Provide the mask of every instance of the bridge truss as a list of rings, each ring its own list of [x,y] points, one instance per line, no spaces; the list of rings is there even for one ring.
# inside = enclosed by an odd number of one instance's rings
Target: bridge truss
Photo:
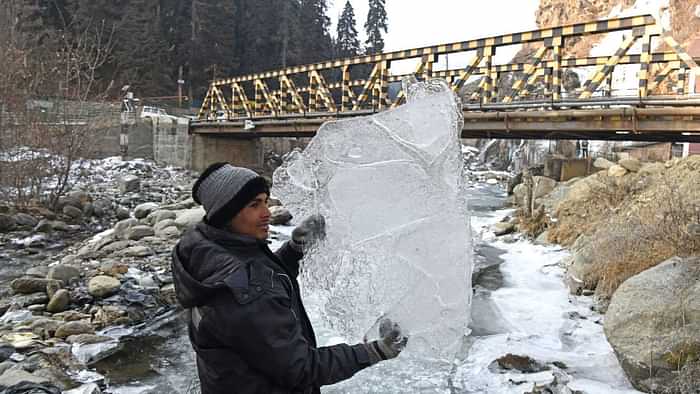
[[[399,88],[401,79],[412,75],[418,78],[444,78],[455,92],[462,97],[465,113],[465,129],[470,122],[488,132],[509,134],[508,116],[490,113],[529,110],[527,114],[511,115],[511,127],[519,119],[553,119],[553,114],[534,114],[530,111],[546,112],[559,109],[559,121],[579,114],[588,120],[592,113],[573,109],[604,109],[620,105],[630,107],[669,106],[698,106],[700,100],[688,95],[688,77],[692,72],[700,78],[700,69],[694,59],[669,35],[662,30],[650,14],[582,23],[420,48],[341,59],[213,81],[197,117],[201,123],[224,121],[239,123],[246,119],[260,121],[306,119],[308,124],[317,124],[311,119],[365,114],[397,106],[404,102],[404,92]],[[614,53],[591,57],[563,56],[565,44],[584,36],[603,35],[612,32],[622,32],[622,41]],[[626,122],[616,124],[629,132],[659,131],[652,127],[645,130],[645,120],[683,116],[684,121],[697,115],[697,107],[687,112],[674,110],[667,113],[651,112],[656,118],[644,119],[645,107],[637,111],[605,111],[597,121],[607,116]],[[610,97],[613,71],[621,65],[638,65],[636,93],[626,97]],[[533,52],[523,61],[497,65],[494,58],[498,49],[517,44],[527,45]],[[578,89],[563,91],[562,77],[566,69],[586,70],[593,68]],[[465,68],[437,70],[435,66],[440,57],[461,53],[470,57]],[[417,64],[414,73],[397,75],[392,73],[392,63],[409,60]],[[678,132],[698,132],[698,121],[678,126]],[[585,124],[578,124],[580,132],[595,131]],[[653,50],[659,42],[664,42],[664,50]],[[361,73],[369,76],[364,79],[351,78]],[[548,131],[546,125],[540,125],[538,130]]]

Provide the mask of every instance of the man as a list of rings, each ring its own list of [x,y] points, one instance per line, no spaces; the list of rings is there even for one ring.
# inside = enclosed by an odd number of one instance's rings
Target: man
[[[173,251],[172,271],[178,300],[188,310],[190,339],[197,356],[197,366],[203,394],[223,393],[320,393],[320,386],[335,383],[350,377],[360,370],[380,361],[396,357],[406,344],[398,325],[386,320],[380,325],[380,340],[353,345],[341,344],[325,347],[317,347],[314,333],[300,296],[297,278],[302,251],[325,234],[325,222],[321,216],[308,217],[293,231],[292,238],[273,254],[267,246],[270,214],[267,204],[269,189],[267,182],[253,171],[223,163],[216,163],[205,170],[193,186],[192,194],[195,201],[202,204],[206,213],[203,220],[184,234]]]

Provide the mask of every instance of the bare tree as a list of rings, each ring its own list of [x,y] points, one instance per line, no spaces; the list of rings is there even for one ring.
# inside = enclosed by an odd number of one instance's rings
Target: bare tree
[[[68,26],[54,33],[52,40],[35,47],[28,46],[21,32],[10,29],[13,33],[0,36],[0,68],[4,71],[0,75],[0,162],[0,197],[19,206],[37,202],[54,207],[59,197],[72,188],[72,174],[83,158],[88,156],[102,130],[112,122],[118,121],[118,114],[105,111],[108,88],[98,86],[98,72],[110,59],[113,46],[113,30],[102,25],[89,25],[76,32]]]

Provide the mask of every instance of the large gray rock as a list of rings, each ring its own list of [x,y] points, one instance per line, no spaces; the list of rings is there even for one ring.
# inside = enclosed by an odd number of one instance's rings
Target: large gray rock
[[[21,277],[13,280],[10,284],[12,291],[16,294],[30,294],[40,292],[46,292],[46,287],[49,280],[41,278]]]
[[[110,276],[103,275],[99,275],[94,277],[89,281],[88,286],[88,290],[89,294],[93,296],[98,298],[102,298],[110,295],[117,291],[120,288],[121,284],[119,280]]]
[[[154,225],[165,220],[171,219],[174,220],[177,216],[175,212],[168,210],[164,210],[160,209],[162,210],[157,210],[150,213],[147,217],[147,221],[149,224]]]
[[[592,165],[596,168],[602,169],[606,169],[606,170],[615,165],[616,164],[604,158],[600,157],[596,158]]]
[[[638,172],[641,168],[641,164],[639,160],[634,158],[629,158],[625,159],[622,159],[618,161],[618,165],[622,166],[622,167],[631,172]]]
[[[170,226],[163,228],[162,228],[156,231],[156,236],[163,239],[173,239],[178,238],[181,234],[180,230],[175,226],[173,225],[174,226]]]
[[[69,292],[65,289],[60,289],[52,297],[47,305],[46,310],[51,313],[57,313],[65,311],[67,307],[70,302],[70,296]]]
[[[17,384],[23,382],[33,383],[38,384],[50,382],[48,378],[32,374],[21,369],[7,369],[0,377],[0,386],[5,387],[9,387]]]
[[[167,227],[176,226],[176,223],[174,219],[166,219],[155,223],[153,227],[157,234],[160,230],[167,228]]]
[[[38,220],[34,217],[28,214],[24,213],[18,213],[14,215],[14,217],[15,223],[19,226],[28,228],[32,228],[38,224]]]
[[[58,327],[55,333],[55,337],[60,338],[66,338],[73,335],[86,334],[94,334],[94,330],[91,324],[81,321],[73,321],[62,324]]]
[[[0,232],[5,232],[10,231],[14,229],[16,225],[14,217],[6,214],[0,214]]]
[[[662,174],[666,169],[666,168],[663,163],[658,162],[655,162],[651,163],[645,163],[641,168],[639,171],[640,174],[645,175],[653,175]]]
[[[146,218],[149,214],[157,210],[159,206],[155,203],[151,202],[147,202],[142,204],[137,205],[134,209],[134,217],[138,219]]]
[[[126,239],[133,240],[139,240],[143,238],[155,235],[155,232],[152,227],[145,225],[137,225],[127,229],[125,235]]]
[[[275,225],[279,225],[286,224],[292,219],[292,215],[289,210],[281,206],[274,206],[269,208],[270,212],[270,224]]]
[[[550,193],[557,185],[557,181],[554,180],[548,177],[540,176],[533,176],[533,185],[534,189],[533,196],[536,199],[544,196]]]
[[[114,227],[114,233],[116,238],[122,239],[126,239],[126,233],[128,229],[139,224],[138,220],[134,218],[128,218],[118,222]]]
[[[83,213],[82,209],[77,208],[71,205],[65,205],[62,210],[63,214],[73,219],[78,219],[82,217]]]
[[[613,177],[621,177],[628,173],[627,169],[619,165],[613,165],[612,167],[608,168],[607,175]]]
[[[626,280],[613,295],[605,317],[604,331],[621,365],[634,387],[644,392],[662,392],[672,386],[678,370],[700,353],[700,257],[683,258],[675,257]]]
[[[61,264],[50,267],[47,276],[48,279],[52,279],[59,280],[66,284],[70,283],[71,281],[80,277],[80,271],[77,267],[63,264]]]
[[[137,176],[133,175],[123,175],[118,180],[118,186],[121,193],[135,192],[140,190],[140,180]]]
[[[201,221],[205,214],[204,208],[200,206],[195,208],[180,211],[176,213],[177,215],[175,222],[178,228],[183,229],[196,225],[197,223]]]

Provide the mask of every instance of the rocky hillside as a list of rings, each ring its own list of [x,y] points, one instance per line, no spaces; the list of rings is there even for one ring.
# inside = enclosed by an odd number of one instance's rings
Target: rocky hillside
[[[540,0],[540,5],[536,15],[537,25],[542,28],[625,15],[635,15],[649,13],[655,16],[658,22],[666,29],[670,30],[672,36],[683,45],[687,45],[691,38],[700,32],[700,0],[544,0]],[[587,56],[592,48],[601,40],[603,36],[594,36],[575,40],[570,40],[567,44],[566,54],[581,56]]]

